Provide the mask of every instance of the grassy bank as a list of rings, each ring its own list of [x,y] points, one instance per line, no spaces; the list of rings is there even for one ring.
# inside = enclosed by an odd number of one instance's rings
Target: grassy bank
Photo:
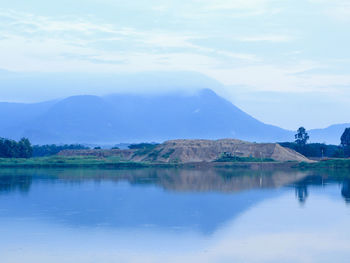
[[[306,169],[310,168],[315,169],[350,169],[350,159],[329,159],[327,160],[322,160],[318,162],[312,163],[302,163],[298,164],[298,168],[302,168]]]
[[[29,159],[21,158],[0,158],[0,168],[3,167],[9,168],[14,167],[43,167],[47,168],[52,167],[108,167],[112,168],[129,167],[146,167],[149,165],[145,163],[128,162],[122,161],[118,158],[115,157],[101,158],[86,156],[88,157],[80,156],[65,157],[61,156],[53,156],[49,157],[27,158]]]
[[[117,157],[109,157],[103,158],[91,156],[49,156],[51,157],[23,158],[0,158],[0,168],[41,168],[53,168],[57,167],[62,168],[78,168],[83,167],[90,168],[88,167],[105,168],[127,168],[150,167],[233,167],[254,168],[260,166],[269,166],[274,167],[287,166],[289,167],[296,163],[285,162],[287,163],[275,162],[268,160],[263,160],[252,158],[239,158],[227,160],[221,160],[218,162],[207,162],[185,163],[165,163],[143,162],[134,162],[124,161]]]
[[[252,163],[271,162],[275,162],[273,159],[269,158],[260,158],[248,157],[244,157],[234,156],[226,154],[224,154],[218,158],[215,162],[224,162],[228,163],[232,162],[247,163],[245,162]]]

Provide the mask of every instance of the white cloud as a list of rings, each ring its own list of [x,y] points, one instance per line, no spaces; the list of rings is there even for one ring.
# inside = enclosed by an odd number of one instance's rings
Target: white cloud
[[[123,27],[116,27],[115,25],[94,23],[80,19],[56,19],[11,11],[0,11],[0,21],[10,17],[10,21],[5,21],[0,28],[0,33],[4,38],[0,43],[0,53],[2,57],[0,68],[18,71],[48,71],[89,70],[96,71],[105,70],[109,71],[118,70],[127,71],[131,69],[136,70],[155,70],[164,69],[191,70],[206,67],[217,67],[220,63],[218,56],[223,56],[231,59],[252,61],[257,59],[254,55],[250,54],[218,50],[213,48],[204,47],[190,42],[196,39],[201,39],[200,35],[173,32],[169,31],[139,31],[133,28]],[[110,49],[96,48],[95,43],[107,42],[117,47]],[[125,43],[129,46],[123,51],[117,48],[120,43]]]
[[[295,39],[294,37],[285,35],[257,35],[253,36],[244,36],[233,38],[239,41],[246,42],[277,42],[275,43],[282,42],[289,42]]]
[[[296,74],[309,70],[320,67],[319,63],[299,59],[288,63],[267,62],[258,53],[250,52],[236,51],[234,46],[223,49],[218,46],[202,44],[214,39],[221,34],[211,36],[202,32],[162,30],[158,29],[148,30],[140,30],[136,28],[98,22],[94,19],[88,19],[69,17],[52,17],[40,16],[8,10],[0,10],[0,33],[2,38],[0,42],[0,68],[17,71],[78,71],[105,72],[165,70],[184,70],[201,72],[215,78],[227,85],[242,85],[249,86],[257,90],[274,91],[301,91],[324,90],[325,88],[350,85],[349,75],[327,74],[322,75],[310,74]],[[281,34],[240,34],[231,29],[227,35],[232,36],[226,39],[241,42],[250,42],[285,43],[297,39],[292,36]],[[202,4],[202,9],[212,5],[215,10],[222,8],[252,10],[258,8],[266,7],[274,1],[266,0],[226,1],[217,0],[213,1],[205,0]],[[166,3],[161,9],[166,10]],[[109,48],[104,47],[106,42]],[[199,5],[199,1],[193,1]]]
[[[248,10],[255,10],[264,11],[264,10],[271,2],[275,2],[272,0],[203,0],[199,1],[196,1],[204,5],[206,9],[217,10]]]
[[[14,29],[18,32],[32,34],[38,32],[53,33],[66,31],[75,32],[80,32],[86,34],[90,34],[94,32],[114,33],[118,33],[123,32],[122,30],[118,31],[114,30],[112,25],[104,24],[99,24],[93,23],[83,20],[71,17],[67,17],[64,19],[52,19],[48,17],[38,16],[31,14],[21,12],[17,12],[12,10],[0,10],[0,19],[10,19],[7,23],[5,22],[2,26],[2,28],[7,27]]]
[[[130,235],[130,228],[86,228],[83,235],[81,230],[61,224],[52,224],[44,225],[46,232],[42,235],[45,242],[44,248],[41,240],[35,239],[29,246],[24,239],[19,239],[14,242],[3,243],[7,249],[2,258],[7,262],[62,262],[62,258],[68,259],[64,262],[88,262],[92,258],[97,262],[113,262],[116,257],[121,262],[187,263],[200,262],[207,263],[230,262],[345,262],[349,255],[350,246],[348,220],[348,208],[337,199],[331,196],[336,188],[329,185],[329,189],[320,190],[311,188],[310,205],[307,209],[301,209],[295,198],[293,189],[281,190],[282,194],[263,199],[240,213],[219,225],[214,232],[204,234],[194,229],[162,227],[154,226],[131,229],[138,235]],[[29,220],[26,228],[20,229],[25,236],[30,236],[42,229],[42,225],[36,225]],[[10,222],[2,222],[0,230],[6,234],[5,229],[15,229],[19,223],[14,220]],[[304,174],[291,174],[298,178]],[[19,254],[17,247],[24,247]],[[294,219],[297,212],[298,222]],[[60,243],[60,250],[55,246]],[[328,214],[324,212],[326,206]],[[55,239],[50,238],[55,235]]]
[[[306,61],[294,66],[285,66],[283,67],[275,65],[257,65],[242,67],[238,67],[226,69],[207,69],[204,73],[216,79],[220,79],[223,84],[229,86],[236,85],[249,87],[255,91],[293,92],[326,92],[330,93],[339,92],[344,95],[349,91],[338,88],[340,87],[350,87],[350,75],[342,74],[299,74],[311,69],[321,67],[318,63]]]
[[[336,20],[345,21],[350,21],[350,1],[348,0],[307,0],[310,2],[321,7],[322,8],[324,13],[333,18]]]
[[[243,86],[254,94],[267,91],[284,92],[322,92],[326,94],[335,94],[340,98],[348,98],[350,83],[350,62],[347,50],[349,31],[347,26],[350,16],[350,0],[307,0],[303,1],[283,0],[154,0],[137,2],[118,0],[88,0],[89,4],[95,2],[97,11],[90,9],[93,15],[65,8],[69,13],[51,11],[51,15],[33,5],[32,10],[38,10],[36,14],[25,12],[25,7],[12,5],[12,10],[0,9],[0,68],[16,71],[57,72],[114,72],[169,71],[193,71],[202,73],[212,77],[227,85]],[[330,16],[335,21],[328,21]]]
[[[257,90],[274,91],[308,91],[324,89],[330,87],[350,85],[350,77],[346,75],[298,75],[296,74],[321,66],[316,63],[308,61],[300,62],[291,66],[283,66],[265,63],[256,54],[237,52],[193,44],[193,40],[201,40],[202,36],[198,34],[180,33],[161,31],[139,31],[133,28],[119,28],[114,25],[93,23],[82,20],[62,20],[13,12],[5,13],[0,11],[0,17],[6,17],[11,18],[10,22],[6,22],[0,29],[1,35],[5,38],[0,41],[0,51],[1,55],[0,68],[16,71],[41,71],[45,72],[68,71],[117,72],[161,70],[184,70],[201,72],[215,78],[227,85],[243,85],[252,87]],[[248,42],[253,41],[278,42],[291,41],[292,37],[281,35],[258,35],[233,38],[239,41]],[[117,48],[106,50],[102,48],[96,48],[93,44],[104,41],[117,45],[121,42],[126,43],[131,47],[122,51]]]
[[[152,6],[151,9],[158,12],[164,12],[169,10],[169,7],[166,5],[155,5],[157,6]]]

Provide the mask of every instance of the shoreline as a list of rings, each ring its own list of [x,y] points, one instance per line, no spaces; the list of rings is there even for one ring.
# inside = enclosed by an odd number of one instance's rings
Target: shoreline
[[[299,163],[297,162],[279,162],[275,161],[271,162],[246,162],[248,161],[240,162],[241,161],[233,162],[193,162],[181,163],[151,162],[146,162],[124,161],[117,158],[99,158],[77,156],[73,157],[51,156],[49,157],[42,157],[25,159],[17,158],[10,159],[0,158],[0,169],[3,168],[117,168],[146,168],[150,167],[171,168],[205,168],[220,167],[247,168],[255,169],[262,168],[291,168]]]
[[[10,159],[0,158],[0,169],[3,168],[103,168],[110,169],[133,168],[213,168],[235,168],[258,169],[340,169],[350,169],[350,159],[334,159],[326,160],[310,163],[298,162],[294,161],[282,162],[275,161],[271,162],[242,162],[238,161],[234,162],[199,162],[177,163],[155,162],[142,162],[124,161],[117,158],[100,158],[76,156],[72,157],[54,156],[43,157],[24,159],[18,158]]]

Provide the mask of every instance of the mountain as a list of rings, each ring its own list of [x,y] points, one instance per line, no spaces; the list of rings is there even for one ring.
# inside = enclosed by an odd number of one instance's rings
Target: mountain
[[[9,138],[18,139],[22,137],[28,137],[35,143],[41,144],[48,143],[98,143],[113,144],[121,142],[163,141],[173,139],[209,139],[232,138],[250,141],[263,142],[292,141],[295,133],[278,127],[262,123],[238,108],[209,89],[204,89],[193,95],[175,93],[159,95],[146,95],[116,94],[102,97],[86,95],[74,96],[63,99],[31,104],[19,103],[0,103],[0,136]],[[339,144],[341,134],[350,124],[337,124],[324,129],[315,129],[308,131],[312,142],[323,142],[335,144]]]
[[[118,91],[118,93],[132,93],[136,94],[145,93],[166,93],[172,91],[180,91],[187,92],[197,90],[204,87],[215,90],[222,88],[222,84],[216,80],[205,75],[196,72],[180,71],[163,72],[156,71],[129,73],[93,73],[89,74],[83,73],[73,73],[63,72],[65,73],[13,72],[5,71],[0,69],[0,81],[1,85],[0,92],[0,97],[7,101],[42,101],[73,96],[82,95],[82,89],[85,94],[101,96],[101,94],[112,94]]]
[[[211,90],[205,89],[193,95],[174,94],[160,95],[111,95],[103,97],[93,96],[75,96],[57,101],[29,104],[0,103],[0,116],[3,120],[0,125],[0,136],[16,139],[24,136],[36,143],[106,143],[156,141],[160,142],[165,140],[186,138],[191,139],[207,139],[234,138],[251,141],[264,142],[271,142],[289,140],[293,137],[292,132],[270,125],[264,124],[245,113],[228,101],[220,97]]]
[[[57,102],[55,101],[47,101],[49,102],[37,103],[33,104],[17,103],[0,103],[0,128],[10,128],[9,133],[13,130],[9,127],[12,127],[16,126],[20,123],[24,123],[29,122],[37,118],[45,112]]]
[[[311,142],[325,142],[329,144],[333,144],[338,145],[340,144],[340,138],[343,133],[345,129],[350,127],[350,123],[343,123],[345,124],[340,124],[332,125],[326,128],[322,129],[314,129],[309,131],[310,138]]]

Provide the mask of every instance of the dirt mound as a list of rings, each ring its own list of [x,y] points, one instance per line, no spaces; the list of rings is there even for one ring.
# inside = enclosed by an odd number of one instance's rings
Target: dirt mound
[[[213,162],[219,158],[224,154],[236,157],[250,157],[262,159],[271,159],[282,162],[289,161],[306,162],[310,162],[310,160],[293,150],[286,148],[274,143],[253,143],[232,139],[222,139],[220,140],[173,140],[165,142],[149,149],[121,150],[66,150],[59,153],[59,155],[68,156],[78,155],[79,156],[94,156],[102,158],[112,156],[116,156],[125,161],[147,162],[166,163],[182,163],[205,162]]]
[[[167,141],[159,145],[146,154],[137,156],[137,154],[133,156],[132,160],[137,161],[168,162],[190,163],[191,162],[211,162],[216,160],[224,153],[234,156],[241,157],[250,157],[264,159],[271,159],[282,162],[287,161],[309,162],[310,160],[293,150],[285,148],[276,143],[264,143],[260,144],[247,142],[233,139],[223,139],[219,140],[175,140]]]

